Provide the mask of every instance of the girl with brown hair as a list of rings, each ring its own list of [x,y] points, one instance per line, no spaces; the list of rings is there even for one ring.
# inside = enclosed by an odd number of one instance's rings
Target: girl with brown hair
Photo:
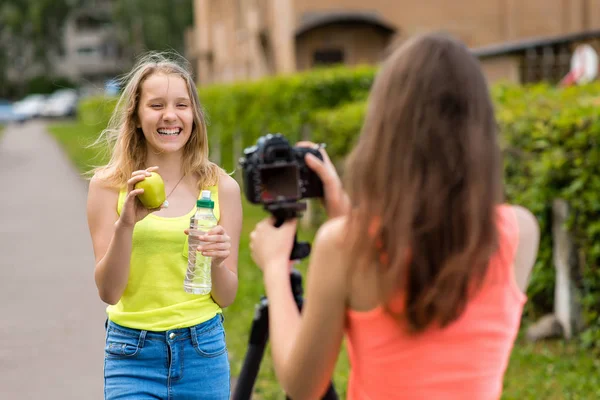
[[[324,180],[325,204],[330,220],[322,226],[316,236],[307,279],[306,300],[302,315],[298,314],[290,288],[288,262],[297,222],[291,220],[277,230],[270,218],[259,223],[250,237],[254,260],[262,270],[269,303],[270,334],[274,364],[279,381],[292,399],[316,399],[324,392],[331,377],[345,333],[352,368],[348,390],[348,399],[383,399],[406,398],[433,399],[498,399],[501,394],[503,377],[520,322],[528,278],[538,251],[539,227],[533,215],[524,208],[502,203],[502,164],[493,105],[478,61],[462,43],[442,34],[428,34],[412,38],[391,53],[382,66],[371,90],[365,122],[357,145],[346,161],[346,193],[326,153],[324,162],[309,156],[306,163]]]

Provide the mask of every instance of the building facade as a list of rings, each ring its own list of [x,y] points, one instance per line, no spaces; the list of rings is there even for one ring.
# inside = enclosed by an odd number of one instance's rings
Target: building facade
[[[74,11],[68,18],[64,27],[64,41],[63,52],[56,57],[54,64],[55,72],[76,82],[100,84],[116,75],[120,74],[130,66],[131,62],[124,53],[117,39],[110,8],[110,1],[100,1],[92,8],[84,8]]]
[[[105,81],[125,72],[132,64],[132,57],[124,52],[119,42],[111,12],[111,0],[97,0],[89,6],[77,8],[68,15],[61,29],[62,33],[62,43],[58,50],[50,51],[46,54],[48,58],[48,65],[34,61],[32,46],[24,49],[22,59],[8,66],[6,73],[8,80],[14,82],[21,82],[39,76],[59,77],[66,78],[80,86],[92,88],[101,91]]]
[[[202,84],[259,78],[263,76],[290,73],[329,64],[342,63],[349,65],[376,64],[381,60],[389,43],[396,38],[404,39],[416,34],[431,31],[445,31],[464,41],[471,48],[489,55],[481,59],[484,70],[490,80],[526,81],[530,75],[527,68],[534,58],[541,63],[552,59],[558,76],[567,70],[573,43],[550,44],[542,47],[508,53],[500,51],[494,56],[487,48],[534,38],[560,37],[600,29],[600,1],[585,0],[369,0],[194,0],[194,28],[188,31],[186,39],[186,55],[195,66],[198,83]]]

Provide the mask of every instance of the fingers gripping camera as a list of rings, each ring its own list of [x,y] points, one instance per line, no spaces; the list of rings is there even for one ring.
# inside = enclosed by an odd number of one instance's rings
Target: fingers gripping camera
[[[323,185],[320,179],[305,163],[305,154],[310,153],[322,160],[323,158],[320,152],[316,149],[301,147],[292,147],[284,136],[278,133],[276,134],[268,134],[259,138],[257,144],[244,150],[244,156],[240,160],[240,165],[243,169],[244,191],[246,197],[251,203],[267,205],[277,203],[290,203],[297,202],[305,198],[323,198]]]

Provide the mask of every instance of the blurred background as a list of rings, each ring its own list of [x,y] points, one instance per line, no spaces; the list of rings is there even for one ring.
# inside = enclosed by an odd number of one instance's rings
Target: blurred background
[[[464,41],[480,62],[489,83],[501,133],[507,200],[530,208],[541,224],[542,240],[520,332],[507,370],[503,399],[600,399],[600,102],[600,84],[597,79],[600,44],[600,0],[188,0],[4,0],[0,2],[0,184],[13,195],[0,198],[0,310],[7,322],[0,329],[0,398],[102,398],[102,362],[104,310],[92,281],[93,259],[85,217],[86,171],[106,161],[106,148],[91,145],[106,126],[121,89],[118,79],[132,67],[137,57],[150,50],[174,52],[184,56],[190,63],[209,121],[210,157],[241,181],[237,163],[243,149],[268,132],[282,132],[292,142],[304,138],[327,143],[327,151],[342,174],[344,158],[360,133],[370,86],[390,43],[428,31],[445,31]],[[236,302],[224,312],[234,384],[244,359],[255,304],[263,292],[261,277],[249,258],[247,235],[265,212],[244,202],[244,222],[240,254],[240,289]],[[52,231],[38,245],[60,278],[54,287],[47,286],[48,267],[26,263],[21,255],[30,252],[28,231],[20,229],[51,217]],[[276,381],[267,351],[255,389],[255,399],[284,399]],[[311,202],[299,236],[310,241],[324,215],[319,205]],[[90,334],[69,355],[77,358],[68,369],[57,369],[54,362],[65,355],[64,341]],[[344,350],[336,366],[335,385],[343,399],[349,368]],[[40,344],[24,359],[22,345],[33,342],[43,333],[53,345]],[[83,282],[80,292],[67,291],[78,280]],[[45,298],[44,314],[34,299]],[[47,200],[55,192],[68,200]],[[37,325],[41,317],[49,319],[45,328]]]
[[[183,55],[190,61],[199,85],[254,79],[336,64],[349,65],[378,64],[392,40],[431,30],[444,30],[464,41],[478,56],[489,79],[523,83],[543,81],[558,82],[568,73],[575,46],[581,43],[597,43],[600,20],[600,3],[589,0],[494,0],[483,2],[473,0],[451,1],[439,0],[411,1],[374,0],[367,3],[356,0],[173,0],[151,3],[140,0],[4,0],[0,6],[0,96],[3,106],[15,102],[15,120],[38,117],[74,116],[77,98],[101,93],[114,94],[118,91],[114,79],[125,72],[133,65],[136,56],[147,50],[173,50]]]

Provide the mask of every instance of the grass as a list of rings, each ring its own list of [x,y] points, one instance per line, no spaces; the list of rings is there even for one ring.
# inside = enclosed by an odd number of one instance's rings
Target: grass
[[[503,399],[541,399],[548,400],[571,399],[595,399],[600,398],[600,359],[580,348],[574,343],[567,343],[562,340],[543,342],[533,344],[525,342],[521,334],[515,345],[505,377]]]
[[[86,125],[71,121],[56,123],[49,125],[49,131],[54,136],[75,165],[77,169],[83,173],[87,172],[96,165],[102,165],[106,160],[106,154],[97,147],[90,147],[101,131],[102,127]]]
[[[525,342],[521,333],[515,345],[506,374],[502,399],[585,399],[600,398],[600,360],[576,345],[559,340],[533,344]],[[252,262],[248,248],[248,237],[255,224],[267,214],[262,209],[244,202],[244,218],[239,257],[239,291],[235,303],[224,311],[226,332],[232,371],[232,376],[238,376],[244,360],[255,307],[264,291],[260,271]],[[94,164],[98,164],[105,160],[104,155],[98,156],[97,150],[85,147],[95,139],[100,129],[75,123],[62,123],[50,125],[50,130],[72,159],[77,168],[84,173]],[[268,346],[255,385],[254,399],[258,400],[283,399],[284,395],[276,383]],[[345,399],[345,390],[349,373],[349,365],[346,351],[344,347],[337,362],[334,378],[334,383],[340,397]],[[311,240],[315,233],[314,229],[299,231],[299,240]],[[306,270],[306,261],[298,267],[304,274]]]

